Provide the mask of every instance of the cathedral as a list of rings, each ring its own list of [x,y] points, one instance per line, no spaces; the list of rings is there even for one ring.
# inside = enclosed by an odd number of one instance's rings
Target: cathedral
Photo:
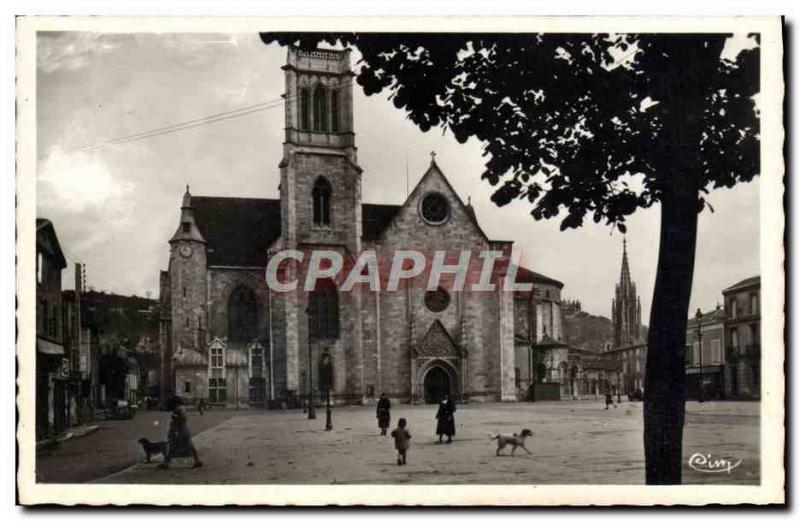
[[[641,303],[637,293],[635,283],[631,280],[630,269],[628,264],[626,239],[623,237],[623,253],[620,280],[615,289],[615,296],[612,300],[612,318],[614,337],[614,347],[626,347],[638,343],[641,339],[642,326],[641,319]]]
[[[627,253],[627,242],[623,236],[623,250],[620,277],[615,289],[615,296],[612,300],[612,315],[613,343],[605,354],[611,359],[615,360],[621,365],[622,377],[620,384],[621,392],[627,394],[643,390],[647,355],[647,348],[646,329],[642,327],[640,298],[637,294],[636,286],[631,277]]]
[[[432,156],[429,168],[401,205],[369,204],[361,201],[363,171],[358,162],[353,122],[352,76],[349,51],[320,49],[308,52],[290,47],[284,67],[285,131],[283,158],[278,166],[279,199],[215,197],[184,194],[177,229],[169,240],[169,269],[160,272],[160,332],[162,397],[178,396],[187,401],[233,406],[295,407],[311,393],[316,401],[329,395],[335,403],[365,403],[384,392],[395,401],[417,403],[438,401],[445,393],[460,400],[511,401],[525,397],[519,381],[520,368],[530,364],[529,349],[542,338],[561,340],[560,282],[518,266],[515,280],[528,285],[528,291],[503,291],[498,274],[490,275],[497,289],[490,291],[455,291],[446,278],[432,290],[422,275],[405,281],[395,289],[345,291],[336,277],[317,280],[313,287],[278,293],[268,284],[265,269],[273,257],[287,250],[334,250],[349,260],[370,249],[384,259],[399,250],[462,252],[502,252],[497,265],[510,265],[512,242],[491,240],[483,231],[470,204],[462,201]],[[301,281],[307,266],[292,263],[288,269]]]

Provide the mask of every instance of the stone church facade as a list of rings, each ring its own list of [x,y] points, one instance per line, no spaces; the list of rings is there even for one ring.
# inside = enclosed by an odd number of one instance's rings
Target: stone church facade
[[[335,277],[319,280],[307,292],[303,286],[308,265],[287,263],[283,274],[301,281],[297,291],[279,292],[268,286],[264,270],[273,256],[285,250],[304,251],[306,260],[319,249],[338,251],[347,262],[366,250],[374,251],[379,259],[391,259],[397,250],[446,251],[448,264],[458,260],[458,252],[469,251],[476,260],[482,252],[501,251],[495,265],[509,266],[512,242],[490,240],[481,228],[470,204],[463,202],[434,160],[402,205],[365,204],[361,199],[362,170],[358,163],[353,124],[351,73],[349,51],[321,50],[306,52],[290,47],[285,67],[285,137],[283,158],[279,165],[280,199],[260,199],[192,196],[187,186],[177,230],[169,241],[169,266],[160,276],[162,391],[165,398],[173,394],[191,402],[199,400],[230,406],[296,406],[312,390],[320,400],[328,390],[336,403],[364,403],[385,392],[394,400],[413,403],[436,401],[445,393],[462,400],[517,400],[521,395],[517,383],[520,367],[529,367],[529,355],[519,350],[520,339],[561,338],[560,283],[519,266],[516,280],[533,284],[537,291],[521,292],[503,291],[503,275],[497,271],[490,275],[496,289],[489,291],[455,291],[446,275],[435,290],[427,289],[427,273],[402,282],[396,290],[372,291],[364,285],[341,291],[342,280]]]

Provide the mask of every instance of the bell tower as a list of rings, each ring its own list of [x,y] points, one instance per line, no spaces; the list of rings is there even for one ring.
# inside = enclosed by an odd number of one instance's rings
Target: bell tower
[[[338,149],[346,153],[354,163],[356,162],[353,127],[353,105],[352,86],[354,73],[350,70],[350,50],[342,51],[323,49],[306,52],[291,46],[288,51],[287,62],[282,68],[285,73],[285,138],[286,144]]]
[[[285,75],[285,138],[280,166],[281,235],[283,248],[311,250],[318,248],[339,251],[343,256],[360,253],[362,229],[361,176],[354,139],[352,74],[349,50],[315,49],[310,52],[289,46],[286,63],[282,68]],[[363,373],[361,320],[341,321],[339,336],[335,338],[311,338],[308,314],[309,296],[300,292],[288,292],[282,299],[285,329],[286,369],[286,388],[291,393],[301,392],[305,360],[318,358],[328,347],[333,368],[336,395],[363,396]],[[340,316],[360,316],[361,302],[360,291],[351,295],[339,294]],[[305,273],[296,273],[298,280],[305,280]],[[346,378],[345,374],[357,375]]]
[[[206,294],[206,243],[195,221],[191,195],[188,185],[182,201],[180,222],[176,231],[170,240],[169,278],[171,305],[171,335],[173,351],[177,351],[181,348],[203,349],[205,342],[203,331],[207,329],[205,308]]]
[[[361,224],[361,169],[357,163],[357,150],[354,142],[353,119],[353,73],[350,68],[350,50],[317,49],[309,52],[289,46],[286,63],[282,68],[285,74],[285,137],[283,158],[280,164],[281,182],[282,235],[288,247],[294,247],[300,243],[320,243],[343,246],[354,251],[360,248]]]

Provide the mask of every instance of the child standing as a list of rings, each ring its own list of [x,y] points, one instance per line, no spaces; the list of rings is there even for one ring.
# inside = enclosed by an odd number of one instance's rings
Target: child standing
[[[406,465],[406,458],[407,450],[409,449],[411,436],[410,431],[406,429],[407,422],[405,418],[400,418],[398,422],[398,427],[390,433],[395,440],[395,447],[398,452],[397,465]]]

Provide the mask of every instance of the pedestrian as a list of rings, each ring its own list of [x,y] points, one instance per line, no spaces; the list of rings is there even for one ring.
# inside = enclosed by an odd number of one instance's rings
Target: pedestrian
[[[452,438],[455,434],[455,425],[454,420],[455,404],[446,394],[440,404],[436,415],[437,423],[437,427],[436,434],[439,436],[438,443],[442,443],[443,436],[447,436],[447,444],[451,443]]]
[[[203,398],[202,397],[199,401],[198,406],[198,411],[200,415],[204,415],[205,406],[205,402]]]
[[[158,467],[164,469],[168,469],[170,462],[173,458],[188,452],[192,455],[194,461],[193,468],[202,466],[198,453],[192,441],[192,436],[188,426],[187,417],[183,408],[179,406],[173,411],[169,428],[168,437],[168,448],[164,462]]]
[[[391,434],[395,441],[395,447],[398,452],[397,465],[406,465],[407,452],[410,446],[411,433],[406,427],[407,423],[405,418],[400,418],[398,422],[398,426]]]
[[[390,410],[391,404],[385,392],[381,394],[377,404],[376,416],[378,420],[378,424],[381,434],[385,436],[390,423]]]
[[[613,396],[611,392],[612,391],[606,391],[605,398],[605,410],[609,410],[609,405],[613,405],[615,409],[617,405],[613,403]]]

